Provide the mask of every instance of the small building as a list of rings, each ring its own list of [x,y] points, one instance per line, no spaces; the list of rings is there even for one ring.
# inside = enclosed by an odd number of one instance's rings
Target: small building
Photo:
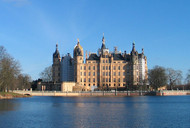
[[[72,92],[73,90],[74,85],[75,87],[75,82],[62,82],[61,85],[61,91],[64,92]]]

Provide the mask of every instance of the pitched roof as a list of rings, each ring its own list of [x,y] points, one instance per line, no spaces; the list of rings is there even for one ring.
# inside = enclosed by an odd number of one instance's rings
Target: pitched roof
[[[89,58],[86,60],[100,60],[100,58],[96,55],[98,54],[93,53],[91,54],[90,54]]]
[[[124,57],[119,53],[114,53],[113,55],[113,59],[116,60],[124,60]]]

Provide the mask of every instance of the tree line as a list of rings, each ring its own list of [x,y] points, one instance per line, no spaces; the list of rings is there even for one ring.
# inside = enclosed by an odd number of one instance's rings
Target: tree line
[[[18,61],[15,60],[11,55],[7,53],[6,49],[2,46],[0,46],[0,91],[6,91],[18,89],[26,89],[30,88],[31,77],[27,74],[22,74],[21,71],[21,67]]]
[[[150,87],[151,87],[156,90],[161,87],[162,87],[166,86],[168,90],[177,89],[190,89],[190,70],[188,70],[188,74],[187,72],[185,80],[183,83],[183,79],[182,72],[181,70],[177,70],[170,68],[165,68],[160,66],[157,66],[153,67],[153,69],[150,69],[148,73],[148,79]]]

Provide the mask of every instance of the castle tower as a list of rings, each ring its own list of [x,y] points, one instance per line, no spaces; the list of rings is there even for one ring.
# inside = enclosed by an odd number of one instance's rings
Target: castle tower
[[[53,74],[52,72],[53,77],[52,75],[53,81],[55,83],[59,83],[60,81],[60,64],[61,60],[59,51],[58,50],[58,44],[56,44],[56,49],[53,55],[53,61],[52,70]]]
[[[133,42],[133,47],[131,53],[131,67],[132,67],[131,71],[132,69],[131,73],[132,71],[131,82],[132,82],[131,85],[138,85],[138,78],[139,80],[138,75],[139,74],[138,71],[139,66],[138,65],[138,53],[135,48],[135,42]]]
[[[82,69],[81,68],[83,64],[83,49],[81,45],[80,44],[79,40],[78,38],[78,43],[77,44],[74,48],[73,56],[74,58],[74,79],[77,85],[80,85],[80,79],[81,77],[80,74],[81,76],[80,72]]]

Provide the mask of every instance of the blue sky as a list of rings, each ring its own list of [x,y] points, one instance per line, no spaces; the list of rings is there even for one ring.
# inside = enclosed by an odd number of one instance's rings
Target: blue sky
[[[83,47],[84,51],[97,52],[97,50],[101,45],[102,34],[104,33],[107,47],[112,51],[114,46],[118,46],[118,50],[130,52],[132,48],[132,42],[135,41],[136,45],[136,49],[140,52],[143,47],[148,60],[148,67],[151,68],[156,65],[172,68],[183,71],[184,77],[190,67],[190,59],[189,55],[190,43],[190,0],[67,0],[4,0],[0,0],[0,45],[3,45],[12,56],[20,62],[22,68],[22,72],[31,75],[33,79],[37,79],[39,77],[39,73],[46,67],[52,64],[52,55],[55,50],[56,43],[59,43],[59,50],[62,55],[69,53],[73,54],[73,49],[77,42],[78,37]]]

